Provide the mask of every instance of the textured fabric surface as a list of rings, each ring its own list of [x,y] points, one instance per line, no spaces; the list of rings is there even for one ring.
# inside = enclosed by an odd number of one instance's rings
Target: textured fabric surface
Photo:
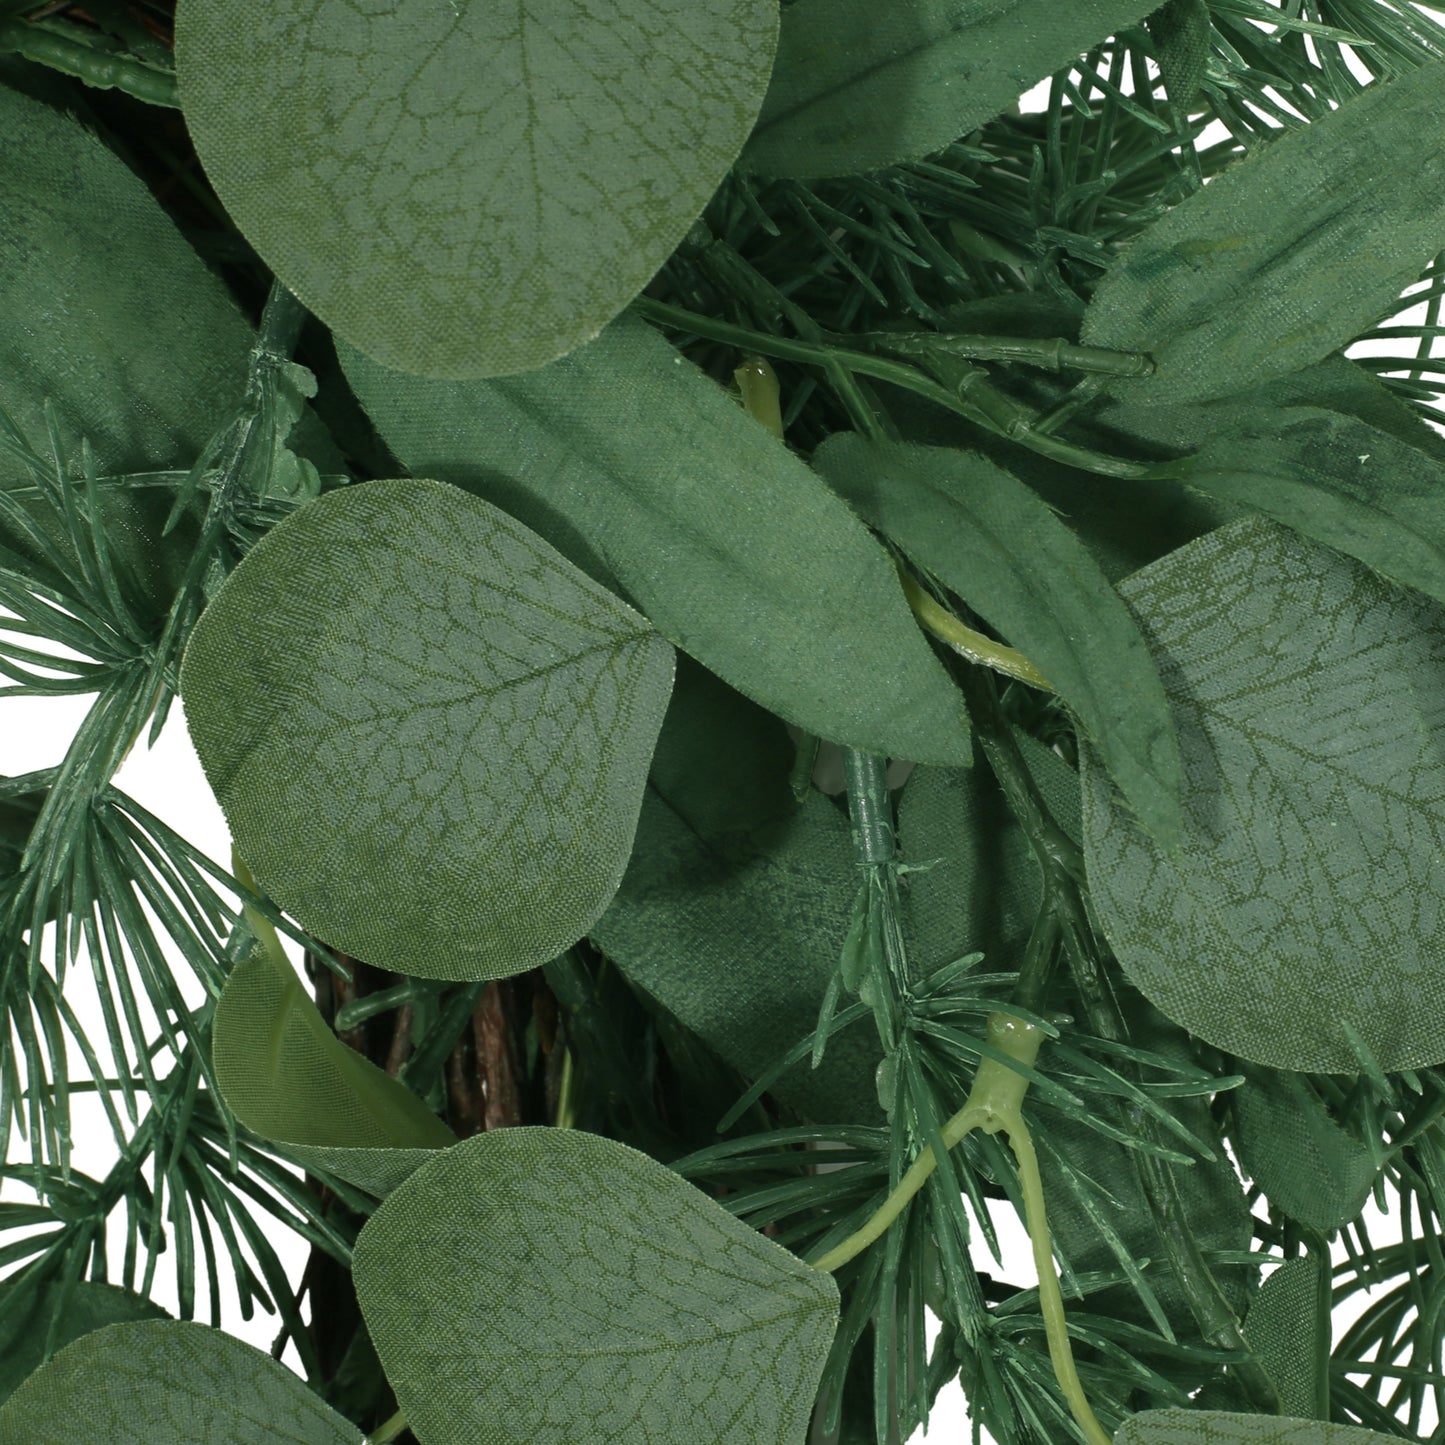
[[[1173,855],[1163,853],[1134,825],[1091,749],[1084,758],[1084,841],[1095,910],[1127,974],[1164,1013],[1208,1042],[1255,1062],[1296,1070],[1357,1072],[1360,1065],[1341,1024],[1348,1024],[1386,1071],[1431,1064],[1445,1057],[1445,962],[1440,943],[1440,901],[1445,884],[1445,617],[1430,599],[1395,588],[1359,564],[1260,517],[1221,529],[1146,568],[1120,587],[1152,642],[1173,707],[1185,766],[1183,843]]]
[[[499,6],[480,0],[318,6],[309,0],[185,0],[176,11],[176,63],[181,102],[206,173],[240,229],[287,286],[339,335],[390,366],[433,376],[495,376],[540,366],[592,337],[638,293],[681,240],[736,157],[762,103],[777,33],[775,0],[611,0],[601,6],[554,0]]]
[[[1278,1267],[1262,1285],[1245,1321],[1245,1335],[1277,1389],[1282,1415],[1314,1419],[1327,1412],[1327,1379],[1331,1340],[1321,1326],[1329,1320],[1328,1302],[1320,1300],[1320,1289],[1328,1286],[1314,1260],[1299,1258]]]
[[[1391,1445],[1400,1438],[1371,1430],[1302,1419],[1175,1408],[1143,1412],[1127,1419],[1115,1437],[1114,1445]]]
[[[630,851],[646,770],[671,686],[673,651],[636,612],[586,577],[534,533],[485,502],[441,482],[374,481],[333,491],[293,513],[261,539],[213,598],[187,645],[181,684],[191,736],[244,859],[266,891],[319,938],[377,966],[426,978],[483,979],[513,974],[551,959],[587,931],[615,891]]]
[[[862,516],[954,592],[1027,657],[1058,691],[1149,830],[1167,846],[1178,836],[1180,765],[1170,714],[1154,660],[1132,616],[1082,542],[1020,479],[974,451],[866,442],[853,434],[831,436],[815,454],[815,466]]]
[[[822,480],[646,324],[627,317],[573,356],[533,374],[501,381],[446,384],[390,373],[352,352],[342,351],[347,375],[388,445],[410,471],[467,487],[522,520],[605,585],[618,587],[676,645],[765,707],[812,733],[895,757],[958,764],[968,757],[967,727],[959,695],[912,618],[887,553]]]
[[[869,0],[799,0],[785,7],[772,79],[757,127],[744,152],[744,165],[766,175],[813,177],[854,174],[934,152],[1009,108],[1023,91],[1124,26],[1139,20],[1152,6],[1139,0],[989,0],[912,0],[881,7]]]
[[[0,1445],[363,1445],[362,1433],[313,1394],[295,1374],[260,1351],[217,1330],[197,1324],[167,1321],[117,1324],[91,1333],[66,1348],[27,1380],[0,1409]]]
[[[358,1296],[380,1358],[406,1415],[427,1445],[665,1445],[694,1440],[712,1445],[797,1445],[805,1436],[821,1369],[837,1323],[836,1283],[744,1224],[666,1167],[617,1142],[567,1129],[512,1128],[476,1136],[428,1163],[389,1197],[361,1232],[354,1258]]]
[[[1445,237],[1445,114],[1438,101],[1445,84],[1445,61],[1431,61],[1367,90],[1319,122],[1282,134],[1262,150],[1239,162],[1151,225],[1116,261],[1093,294],[1081,334],[1087,344],[1149,351],[1158,365],[1153,376],[1110,383],[1118,398],[1168,402],[1226,395],[1307,365],[1343,346],[1393,308],[1403,288],[1417,279]]]

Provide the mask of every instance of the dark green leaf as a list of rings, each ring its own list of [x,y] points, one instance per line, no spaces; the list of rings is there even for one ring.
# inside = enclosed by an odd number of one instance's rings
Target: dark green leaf
[[[937,150],[1003,112],[1036,81],[1069,64],[1097,42],[1144,15],[1150,6],[1137,0],[1074,0],[1063,6],[1043,0],[912,0],[882,8],[865,0],[798,0],[784,9],[773,78],[756,128],[742,159],[747,167],[762,174],[799,177],[836,176],[871,170]]]
[[[1115,1437],[1115,1445],[1395,1445],[1399,1437],[1367,1429],[1266,1415],[1251,1415],[1173,1408],[1143,1412],[1126,1420]]]
[[[1328,1406],[1327,1375],[1330,1352],[1328,1290],[1328,1265],[1323,1271],[1313,1258],[1297,1258],[1276,1269],[1260,1288],[1245,1322],[1245,1334],[1278,1391],[1282,1415],[1321,1419]]]
[[[399,973],[457,979],[497,978],[543,963],[586,932],[615,892],[630,850],[646,769],[670,689],[673,652],[644,619],[581,573],[536,535],[487,503],[441,482],[400,480],[341,487],[300,509],[268,533],[225,582],[200,619],[186,653],[181,681],[193,740],[244,859],[267,892],[328,944]]]
[[[846,815],[816,792],[799,805],[788,784],[793,747],[782,724],[689,660],[683,660],[652,766],[631,861],[618,894],[592,931],[593,940],[624,972],[749,1078],[756,1078],[815,1028],[822,996],[836,969],[858,883]],[[773,1092],[816,1120],[843,1122],[876,1117],[877,1036],[869,1025],[832,1038],[816,1074],[803,1063],[782,1077]]]
[[[1253,408],[1247,417],[1238,416],[1228,430],[1207,440],[1187,476],[1190,484],[1212,495],[1255,508],[1314,539],[1360,559],[1385,576],[1445,602],[1445,465],[1389,434],[1333,412],[1302,408]]]
[[[1112,384],[1116,396],[1162,403],[1226,395],[1304,366],[1341,347],[1389,311],[1445,241],[1445,113],[1439,105],[1445,62],[1431,61],[1368,89],[1322,120],[1282,134],[1168,212],[1125,251],[1100,284],[1086,314],[1082,336],[1087,344],[1152,352],[1158,365],[1154,376]]]
[[[1245,1085],[1234,1095],[1239,1125],[1237,1148],[1241,1168],[1263,1189],[1272,1207],[1301,1225],[1328,1233],[1359,1216],[1379,1171],[1368,1147],[1340,1127],[1331,1117],[1322,1100],[1306,1080],[1289,1073],[1251,1069]]]
[[[1143,822],[1165,847],[1173,846],[1179,831],[1179,755],[1156,665],[1134,620],[1083,544],[1023,482],[978,454],[943,448],[870,444],[850,433],[831,437],[815,455],[815,464],[862,516],[953,591],[1020,650],[1051,681],[1095,744]]]
[[[305,0],[190,0],[177,8],[176,63],[185,116],[210,180],[245,235],[288,287],[343,338],[387,365],[430,376],[477,377],[536,368],[589,340],[637,294],[682,238],[742,148],[763,99],[778,27],[775,0],[614,0],[600,8],[555,0],[500,7],[474,0],[319,9]]]
[[[804,1439],[821,1370],[837,1324],[839,1296],[834,1282],[751,1229],[663,1165],[614,1141],[572,1130],[513,1128],[477,1136],[435,1158],[392,1194],[362,1231],[355,1253],[356,1289],[377,1350],[407,1418],[427,1445],[531,1445],[544,1439],[616,1442],[705,1440],[710,1445],[793,1445]]]
[[[241,1124],[304,1164],[312,1164],[381,1196],[397,1185],[436,1150],[456,1143],[455,1136],[412,1091],[343,1043],[329,1027],[299,981],[270,924],[249,908],[245,917],[257,947],[232,970],[217,1004],[212,1027],[212,1051],[217,1083],[226,1104]]]
[[[219,1331],[198,1324],[166,1321],[115,1324],[85,1335],[28,1378],[0,1409],[0,1445],[195,1445],[363,1445],[361,1432],[322,1402],[291,1371],[258,1350]]]
[[[743,693],[811,733],[896,757],[959,764],[970,755],[961,699],[914,622],[884,551],[821,479],[742,411],[723,391],[639,320],[626,317],[581,351],[537,373],[501,381],[446,384],[392,374],[350,351],[344,357],[350,380],[391,448],[413,473],[440,477],[477,492],[532,527],[605,585],[619,586],[665,636]]]
[[[59,1282],[51,1281],[36,1285],[26,1282],[8,1287],[0,1295],[0,1405],[41,1365],[47,1340],[59,1306],[65,1304],[51,1347],[55,1352],[92,1331],[114,1323],[165,1318],[165,1312],[150,1301],[127,1290],[103,1283],[83,1281],[76,1284],[66,1300]]]
[[[1361,1064],[1342,1026],[1348,1024],[1384,1070],[1414,1067],[1445,1058],[1439,1019],[1445,1004],[1445,963],[1439,955],[1437,909],[1445,844],[1445,748],[1445,618],[1435,603],[1387,584],[1367,569],[1264,518],[1236,522],[1152,564],[1121,587],[1151,642],[1172,703],[1185,769],[1183,841],[1174,855],[1164,854],[1132,821],[1091,749],[1084,759],[1084,839],[1094,906],[1125,971],[1163,1012],[1201,1038],[1244,1058],[1289,1069],[1355,1072]]]
[[[1168,97],[1181,114],[1186,112],[1201,84],[1212,48],[1213,32],[1210,13],[1206,0],[1168,0],[1163,6],[1147,18],[1148,30],[1155,43],[1157,59]]]

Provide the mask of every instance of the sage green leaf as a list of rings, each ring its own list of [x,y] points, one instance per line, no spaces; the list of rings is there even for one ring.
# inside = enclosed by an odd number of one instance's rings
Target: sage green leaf
[[[1086,313],[1082,334],[1086,344],[1151,352],[1158,366],[1153,376],[1110,384],[1118,397],[1168,403],[1231,394],[1304,366],[1343,346],[1393,308],[1403,288],[1417,278],[1445,241],[1445,114],[1439,105],[1445,62],[1432,61],[1375,84],[1322,120],[1287,132],[1236,164],[1152,224],[1116,261],[1100,283]]]
[[[257,945],[230,973],[217,1004],[212,1027],[212,1052],[216,1080],[225,1103],[240,1123],[304,1165],[316,1165],[382,1197],[437,1150],[456,1143],[455,1135],[412,1091],[345,1044],[332,1031],[299,981],[269,921],[247,908],[244,919]]]
[[[56,1352],[90,1332],[115,1323],[166,1318],[165,1311],[147,1299],[128,1290],[100,1282],[78,1281],[66,1299],[60,1283],[52,1280],[37,1284],[29,1281],[7,1285],[0,1294],[0,1405],[41,1365],[48,1336],[59,1310],[59,1322],[52,1345]]]
[[[823,481],[645,323],[627,316],[581,351],[536,373],[497,381],[447,384],[390,373],[352,352],[342,352],[347,375],[387,443],[409,471],[456,483],[486,498],[530,526],[600,582],[623,591],[666,637],[740,691],[810,733],[895,757],[958,764],[969,757],[967,727],[959,694],[913,620],[885,551]]]
[[[673,653],[644,619],[582,574],[535,534],[489,504],[438,481],[389,480],[339,488],[298,509],[263,537],[222,586],[194,630],[184,661],[181,686],[192,738],[242,856],[266,891],[319,938],[380,967],[427,978],[486,979],[516,973],[552,958],[593,924],[618,886],[631,845],[645,773],[670,688]]]
[[[1262,1285],[1245,1320],[1245,1335],[1277,1389],[1282,1415],[1321,1419],[1329,1412],[1328,1373],[1331,1342],[1330,1336],[1329,1265],[1321,1266],[1314,1258],[1300,1257],[1281,1265]]]
[[[475,1136],[429,1162],[389,1197],[361,1231],[353,1268],[361,1308],[402,1411],[427,1445],[534,1445],[543,1441],[705,1441],[712,1445],[795,1445],[805,1437],[819,1378],[839,1318],[836,1283],[747,1226],[663,1165],[617,1142],[570,1129],[513,1128]]]
[[[1166,0],[1165,4],[1147,18],[1147,27],[1156,47],[1156,56],[1169,100],[1183,115],[1199,89],[1212,48],[1212,21],[1206,0]]]
[[[0,1445],[72,1445],[104,1441],[108,1445],[291,1445],[364,1445],[361,1431],[331,1409],[292,1372],[257,1349],[215,1329],[192,1323],[158,1321],[114,1324],[85,1335],[29,1377],[0,1409]]]
[[[1445,618],[1438,605],[1265,518],[1250,518],[1218,530],[1142,570],[1120,587],[1154,648],[1174,712],[1185,768],[1183,837],[1175,854],[1166,854],[1134,825],[1091,749],[1084,759],[1084,842],[1094,907],[1126,973],[1167,1016],[1210,1043],[1250,1060],[1294,1070],[1357,1072],[1361,1065],[1343,1026],[1348,1025],[1386,1071],[1445,1059],[1445,957],[1441,953],[1438,902],[1445,879],[1445,750]]]
[[[847,432],[830,437],[814,456],[815,465],[862,516],[958,595],[1031,660],[1063,697],[1148,829],[1168,848],[1178,837],[1180,773],[1178,748],[1158,671],[1136,623],[1083,544],[1022,481],[981,455],[954,449],[871,443]]]
[[[643,800],[633,854],[616,897],[591,931],[592,939],[636,985],[649,993],[749,1079],[757,1078],[814,1029],[825,990],[837,967],[858,883],[846,813],[816,792],[799,805],[788,782],[795,749],[782,723],[683,655]],[[878,1117],[873,1075],[879,1060],[877,1034],[871,1025],[859,1025],[833,1037],[817,1072],[802,1063],[781,1076],[772,1092],[810,1118],[823,1122],[851,1122]]]
[[[1126,1419],[1114,1438],[1114,1445],[1397,1445],[1398,1437],[1363,1428],[1269,1415],[1254,1415],[1178,1408],[1145,1411]]]
[[[864,0],[797,0],[784,8],[772,80],[756,128],[743,155],[743,165],[765,175],[807,178],[848,175],[934,152],[1004,111],[1038,80],[1072,62],[1093,45],[1142,17],[1151,6],[1138,0],[1075,0],[1066,6],[1040,0],[914,0],[882,8]]]
[[[1254,408],[1233,426],[1207,441],[1188,472],[1188,483],[1216,497],[1250,506],[1315,539],[1360,559],[1384,576],[1445,602],[1445,465],[1389,434],[1333,412],[1303,408]]]
[[[1339,1126],[1307,1079],[1294,1074],[1250,1068],[1246,1084],[1233,1096],[1238,1118],[1237,1152],[1242,1170],[1263,1189],[1273,1207],[1302,1226],[1330,1233],[1359,1217],[1380,1169],[1366,1145]]]
[[[176,72],[186,121],[210,181],[245,236],[288,287],[340,336],[386,365],[431,376],[478,377],[536,368],[589,340],[642,289],[694,222],[745,142],[765,93],[778,25],[776,0],[612,0],[604,6],[546,0],[501,7],[479,0],[319,8],[308,0],[181,0],[176,17]]]

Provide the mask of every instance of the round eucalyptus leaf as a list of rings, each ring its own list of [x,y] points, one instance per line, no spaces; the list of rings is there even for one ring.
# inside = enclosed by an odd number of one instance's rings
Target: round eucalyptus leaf
[[[341,488],[296,511],[266,535],[221,587],[192,633],[181,676],[191,736],[243,857],[261,885],[306,927],[335,947],[392,971],[433,978],[494,979],[541,964],[578,939],[600,915],[620,881],[631,848],[648,764],[670,692],[673,652],[644,618],[588,578],[532,532],[494,507],[442,482],[390,479]]]
[[[681,240],[741,150],[766,91],[778,26],[777,0],[608,0],[535,0],[502,7],[484,0],[412,0],[361,6],[317,0],[182,0],[176,22],[176,71],[186,120],[209,178],[242,232],[287,286],[340,336],[387,366],[428,376],[459,378],[497,375],[537,368],[591,338],[638,293]]]
[[[1137,827],[1091,749],[1084,764],[1084,841],[1094,906],[1125,971],[1160,1011],[1208,1042],[1251,1061],[1306,1072],[1359,1072],[1359,1043],[1388,1071],[1445,1060],[1445,953],[1440,928],[1445,871],[1445,617],[1439,604],[1264,518],[1234,522],[1164,557],[1120,584],[1157,658],[1176,724],[1184,766],[1182,841],[1167,854]]]
[[[401,1408],[424,1445],[539,1445],[543,1442],[707,1441],[707,1445],[796,1445],[805,1438],[821,1371],[838,1321],[838,1290],[833,1280],[750,1228],[664,1165],[619,1143],[572,1129],[511,1128],[476,1136],[436,1157],[390,1195],[360,1234],[353,1271],[363,1314]]]
[[[251,1345],[200,1324],[167,1320],[116,1324],[86,1334],[28,1377],[0,1408],[0,1445],[195,1445],[365,1445],[361,1431],[329,1407],[291,1371]]]

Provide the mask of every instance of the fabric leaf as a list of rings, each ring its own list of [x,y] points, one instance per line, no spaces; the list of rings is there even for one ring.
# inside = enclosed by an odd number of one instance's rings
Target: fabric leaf
[[[1169,100],[1183,114],[1200,87],[1211,51],[1213,38],[1211,17],[1206,0],[1166,0],[1165,4],[1147,18],[1147,27],[1156,47],[1157,60]]]
[[[339,488],[298,509],[267,534],[229,577],[198,622],[183,663],[182,688],[192,739],[241,853],[263,888],[306,927],[338,949],[393,971],[431,978],[486,979],[519,972],[553,957],[587,930],[616,890],[631,846],[645,773],[671,685],[672,651],[642,617],[585,576],[525,527],[487,503],[443,483],[395,479]]]
[[[1271,1205],[1300,1225],[1329,1233],[1357,1218],[1380,1171],[1368,1147],[1338,1125],[1307,1080],[1290,1073],[1250,1069],[1246,1084],[1233,1096],[1238,1117],[1237,1149],[1241,1167],[1264,1191]]]
[[[1151,6],[1138,0],[1074,0],[1063,6],[1044,0],[920,0],[883,8],[864,0],[798,0],[784,7],[773,75],[756,129],[743,154],[743,165],[764,175],[806,178],[847,175],[919,157],[939,149],[1006,110],[1025,90],[1119,29],[1140,19]]]
[[[94,1441],[114,1445],[257,1445],[364,1445],[360,1430],[332,1410],[291,1371],[257,1349],[215,1329],[193,1323],[160,1321],[114,1324],[83,1336],[29,1377],[0,1409],[0,1445],[69,1445]]]
[[[1277,1389],[1282,1415],[1321,1419],[1329,1404],[1327,1377],[1330,1352],[1329,1323],[1328,1266],[1322,1271],[1315,1259],[1304,1257],[1288,1261],[1273,1272],[1260,1288],[1245,1322],[1245,1335]]]
[[[1399,1437],[1362,1428],[1268,1415],[1252,1415],[1178,1408],[1146,1411],[1128,1418],[1114,1437],[1114,1445],[1395,1445]]]
[[[478,0],[358,7],[285,0],[181,0],[176,21],[176,72],[186,120],[209,179],[244,235],[289,288],[341,337],[389,366],[430,376],[503,375],[540,366],[591,338],[637,294],[681,240],[743,147],[765,93],[778,25],[776,0],[611,0],[604,6],[553,0],[499,6]]]
[[[1125,250],[1099,284],[1087,311],[1081,336],[1087,344],[1151,352],[1158,367],[1152,376],[1110,384],[1117,397],[1163,403],[1232,394],[1318,360],[1347,343],[1389,311],[1445,241],[1445,114],[1437,102],[1445,81],[1445,61],[1431,61],[1369,88],[1324,119],[1283,134],[1166,213]]]
[[[1188,474],[1189,484],[1211,495],[1250,506],[1307,535],[1363,561],[1385,576],[1445,602],[1445,466],[1407,443],[1352,418],[1312,408],[1261,409],[1206,442]]]
[[[1358,1072],[1361,1063],[1344,1024],[1387,1071],[1445,1059],[1445,959],[1439,948],[1439,900],[1445,880],[1445,614],[1428,598],[1393,587],[1364,567],[1261,517],[1231,524],[1161,559],[1120,585],[1153,647],[1174,712],[1185,768],[1183,837],[1177,852],[1167,855],[1134,824],[1091,748],[1084,758],[1084,842],[1094,907],[1124,969],[1159,1010],[1201,1038],[1245,1059],[1294,1070]]]
[[[751,1080],[775,1063],[816,1026],[821,998],[837,966],[858,882],[846,814],[816,792],[798,804],[788,783],[794,751],[783,724],[684,656],[651,769],[631,859],[617,895],[591,932],[591,938],[621,970]],[[802,1063],[781,1076],[773,1093],[814,1120],[845,1123],[876,1116],[877,1035],[862,1024],[833,1037],[817,1072]]]
[[[212,1052],[217,1082],[226,1105],[241,1124],[304,1164],[314,1164],[380,1196],[401,1182],[435,1150],[456,1143],[455,1135],[412,1091],[345,1044],[331,1030],[301,984],[270,923],[248,907],[244,915],[257,947],[234,967],[223,988],[212,1023]]]
[[[618,1142],[572,1130],[523,1127],[481,1134],[431,1160],[388,1198],[360,1233],[353,1264],[359,1300],[382,1363],[408,1420],[426,1445],[531,1445],[544,1440],[615,1442],[703,1440],[715,1445],[796,1445],[805,1437],[821,1370],[838,1321],[836,1283],[744,1224],[666,1167]]]
[[[813,734],[896,757],[950,763],[968,760],[968,733],[960,696],[913,620],[886,553],[824,482],[646,324],[629,316],[579,352],[538,372],[504,380],[451,384],[407,378],[345,351],[346,374],[389,446],[409,470],[465,486],[524,521],[604,585],[621,589],[666,637],[741,692]]]
[[[61,1285],[54,1280],[42,1283],[24,1282],[7,1285],[0,1294],[0,1405],[8,1398],[31,1373],[41,1366],[47,1337],[59,1309],[60,1317],[53,1345],[55,1352],[93,1331],[115,1323],[166,1318],[165,1311],[147,1299],[128,1290],[96,1281],[77,1281],[66,1299]]]
[[[898,544],[911,559],[935,575],[1030,659],[1060,692],[1146,826],[1166,848],[1178,837],[1180,772],[1178,748],[1158,671],[1138,626],[1081,541],[1021,480],[978,454],[948,448],[870,444],[852,433],[833,436],[815,453],[814,464],[869,523]]]

